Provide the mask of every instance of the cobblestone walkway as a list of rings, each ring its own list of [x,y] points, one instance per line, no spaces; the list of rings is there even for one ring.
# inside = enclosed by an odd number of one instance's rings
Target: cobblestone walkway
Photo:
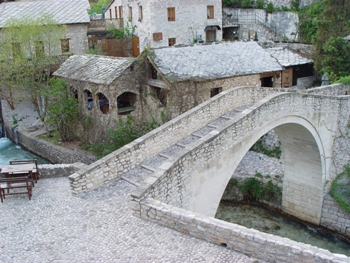
[[[27,262],[54,262],[58,263],[71,262],[227,262],[260,262],[237,252],[194,238],[150,222],[134,217],[129,206],[129,194],[135,187],[123,180],[114,181],[95,190],[80,195],[76,197],[71,195],[68,178],[54,178],[52,179],[41,179],[33,190],[33,197],[31,201],[24,195],[7,197],[4,203],[0,203],[0,261],[5,263],[16,262],[22,263]]]

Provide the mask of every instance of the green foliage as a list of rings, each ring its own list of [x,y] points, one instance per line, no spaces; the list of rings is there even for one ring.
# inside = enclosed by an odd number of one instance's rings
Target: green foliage
[[[48,82],[52,69],[57,68],[60,62],[57,55],[61,53],[60,40],[65,35],[66,27],[62,25],[58,25],[52,16],[45,14],[37,18],[23,17],[19,19],[11,19],[7,21],[2,29],[2,37],[0,40],[0,61],[4,61],[0,65],[0,83],[8,88],[8,93],[1,90],[2,94],[9,103],[11,107],[11,100],[7,96],[11,96],[13,89],[22,89],[32,101],[35,107],[41,121],[45,123],[47,98],[45,95],[49,86]]]
[[[78,102],[74,95],[72,91],[63,80],[55,78],[51,78],[49,82],[50,88],[46,94],[51,98],[53,98],[47,106],[48,110],[48,117],[46,121],[49,124],[55,127],[60,134],[61,141],[65,142],[74,140],[75,138],[73,130],[74,130],[74,124],[78,115],[79,111]]]
[[[313,43],[315,46],[315,52],[313,57],[315,64],[315,69],[321,73],[326,72],[324,67],[324,63],[325,57],[329,56],[329,44],[333,47],[335,43],[328,43],[332,36],[334,39],[338,38],[342,38],[348,35],[350,30],[350,1],[336,0],[322,0],[323,10],[318,17],[317,24],[317,33]],[[334,77],[339,76],[337,72],[328,72],[326,73]],[[340,76],[350,75],[350,71],[348,73]],[[343,53],[341,56],[348,55]]]
[[[323,59],[321,62],[322,67],[320,72],[326,73],[332,83],[341,77],[350,76],[350,43],[346,40],[340,37],[335,38],[331,36],[322,47],[323,53]]]
[[[224,0],[222,1],[224,5],[225,6],[235,8],[241,8],[242,6],[242,0]]]
[[[269,2],[266,7],[266,11],[269,13],[273,13],[275,10],[275,8],[272,2]]]
[[[251,177],[253,178],[249,178],[243,182],[243,183],[238,186],[239,190],[243,193],[244,198],[248,200],[253,200],[260,199],[262,195],[262,189],[263,191],[262,183],[257,178]]]
[[[14,115],[12,115],[12,124],[14,125],[18,124],[18,121]]]
[[[265,1],[263,0],[257,0],[256,3],[256,8],[260,9],[264,9],[265,7]]]
[[[246,200],[250,201],[257,200],[264,200],[269,202],[272,201],[276,202],[280,202],[281,198],[282,192],[281,188],[270,180],[266,183],[262,183],[262,176],[260,173],[261,177],[256,174],[255,177],[249,178],[242,183],[237,185],[237,187],[241,192],[243,194],[243,198]]]
[[[91,144],[88,149],[93,152],[98,158],[102,158],[103,156],[107,155],[129,143],[138,138],[157,127],[159,125],[153,121],[149,123],[146,123],[141,126],[136,125],[131,115],[129,114],[125,123],[122,119],[115,129],[111,129],[107,130],[107,137],[104,141]]]
[[[98,2],[96,3],[90,3],[90,9],[88,10],[88,14],[102,14],[102,6],[104,5],[106,7],[109,5],[110,1],[111,0],[98,0]]]
[[[255,7],[255,1],[253,0],[242,0],[242,8],[251,8]]]
[[[333,181],[331,189],[331,193],[333,197],[337,202],[346,212],[350,213],[350,164],[348,164],[344,167],[344,171],[338,175],[334,181]]]
[[[291,8],[291,10],[298,11],[300,8],[300,2],[302,1],[298,0],[292,0],[290,4]]]
[[[342,83],[345,84],[350,85],[350,75],[348,76],[343,77],[339,78],[336,82],[338,83]]]
[[[111,27],[108,30],[110,36],[116,37],[118,39],[127,39],[131,38],[136,37],[135,32],[135,31],[137,27],[136,25],[132,25],[131,23],[127,22],[126,26],[124,28],[120,29],[121,28],[116,28],[112,23]]]
[[[264,154],[270,157],[274,157],[280,159],[281,157],[282,152],[280,147],[277,147],[271,150],[264,148],[263,144],[261,139],[260,139],[249,149],[252,151],[259,152]]]
[[[310,5],[303,8],[299,10],[298,15],[299,13],[299,36],[300,40],[301,40],[308,43],[313,43],[316,37],[317,33],[317,25],[319,18],[319,17],[323,10],[323,6],[322,1],[318,1],[314,2]]]

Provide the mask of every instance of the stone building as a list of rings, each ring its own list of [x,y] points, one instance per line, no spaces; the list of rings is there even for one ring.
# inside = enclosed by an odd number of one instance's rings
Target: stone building
[[[176,47],[155,49],[153,53],[149,57],[150,61],[148,71],[148,86],[151,94],[155,94],[158,98],[160,107],[165,107],[167,111],[169,118],[173,118],[207,100],[224,90],[234,87],[241,86],[250,86],[281,87],[281,72],[283,68],[273,57],[255,42],[248,42],[214,43],[210,45],[196,45],[184,47]]]
[[[297,86],[300,88],[305,88],[310,87],[315,79],[313,65],[313,60],[303,56],[295,52],[288,48],[281,47],[277,48],[270,48],[265,50],[280,63],[284,68],[282,74],[281,87],[286,87]]]
[[[115,0],[110,3],[105,12],[106,19],[123,19],[124,27],[135,25],[136,29],[135,33],[139,38],[140,51],[149,44],[151,48],[184,44],[189,44],[197,42],[206,42],[221,41],[222,37],[222,0],[209,0],[205,1],[199,0],[139,0],[135,1],[125,0]]]
[[[64,79],[68,82],[78,99],[82,115],[91,125],[88,127],[81,126],[77,131],[81,135],[88,135],[91,141],[97,140],[105,133],[108,128],[115,128],[118,123],[122,118],[125,122],[128,113],[138,122],[143,122],[149,120],[147,117],[151,117],[152,109],[147,105],[154,105],[149,97],[143,97],[144,93],[141,86],[141,80],[139,66],[134,57],[122,58],[92,55],[74,55],[68,58],[53,75]]]
[[[87,28],[90,22],[90,19],[87,11],[90,7],[88,0],[43,0],[41,1],[9,2],[5,2],[0,5],[0,38],[1,36],[1,30],[9,19],[19,19],[25,17],[34,18],[44,14],[48,14],[52,15],[58,25],[66,25],[66,32],[61,39],[61,43],[56,44],[61,46],[57,50],[57,55],[83,54],[87,48]]]
[[[139,58],[121,58],[91,55],[72,55],[53,75],[65,79],[76,93],[81,109],[82,115],[92,121],[91,127],[80,126],[81,131],[77,130],[80,134],[89,134],[89,140],[98,139],[109,128],[113,128],[121,120],[126,118],[129,113],[136,122],[156,121],[160,123],[166,120],[174,118],[223,91],[232,87],[243,86],[260,86],[281,87],[281,78],[282,66],[262,48],[255,42],[235,42],[206,45],[197,44],[192,46],[160,48],[144,52]]]

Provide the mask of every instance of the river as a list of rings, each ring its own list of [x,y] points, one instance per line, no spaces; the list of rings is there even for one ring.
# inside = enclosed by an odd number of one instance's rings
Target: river
[[[236,204],[225,202],[221,202],[217,211],[216,218],[225,221],[237,224],[263,232],[291,239],[300,242],[309,244],[321,248],[326,249],[334,253],[342,254],[350,256],[350,243],[335,236],[324,232],[322,229],[318,229],[290,220],[290,219],[271,212],[261,207],[242,204]]]
[[[11,142],[8,138],[4,137],[0,138],[0,165],[8,165],[10,160],[33,159],[37,159],[39,164],[45,164],[49,163],[48,161],[33,154],[23,149],[18,145],[15,144]]]

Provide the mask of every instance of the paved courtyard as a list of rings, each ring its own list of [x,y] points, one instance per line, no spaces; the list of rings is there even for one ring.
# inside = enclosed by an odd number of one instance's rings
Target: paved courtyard
[[[130,198],[129,193],[133,190],[133,186],[122,180],[112,182],[98,189],[76,196],[70,194],[69,182],[67,178],[53,178],[39,180],[33,191],[33,197],[31,201],[24,195],[8,196],[4,203],[0,203],[0,262],[28,262],[32,263],[37,262],[174,262],[261,262],[234,251],[183,234],[162,226],[134,217],[130,208]]]

